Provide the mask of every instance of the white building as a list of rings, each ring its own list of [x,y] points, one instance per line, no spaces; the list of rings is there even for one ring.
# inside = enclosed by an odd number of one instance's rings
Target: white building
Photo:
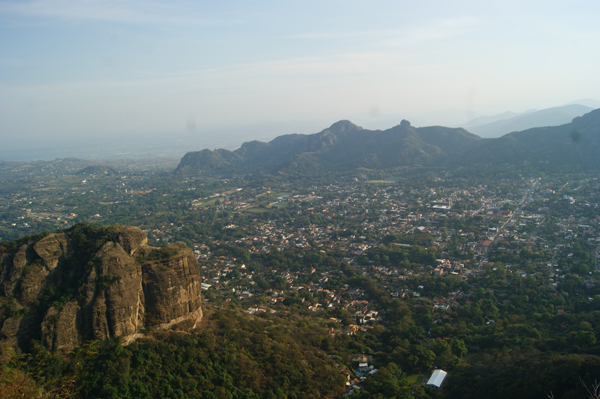
[[[431,376],[426,385],[429,386],[433,387],[435,390],[439,390],[447,375],[447,372],[444,371],[440,369],[438,369],[433,372]]]

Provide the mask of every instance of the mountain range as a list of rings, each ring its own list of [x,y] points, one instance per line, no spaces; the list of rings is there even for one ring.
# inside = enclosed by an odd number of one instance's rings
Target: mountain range
[[[540,163],[549,164],[554,168],[600,168],[600,158],[596,157],[600,145],[600,108],[560,126],[534,128],[509,134],[493,139],[484,139],[461,128],[452,128],[437,126],[416,128],[404,119],[399,125],[386,130],[366,130],[348,121],[339,121],[318,133],[306,135],[296,134],[280,136],[268,142],[253,141],[244,143],[239,149],[232,151],[223,149],[189,152],[181,160],[175,171],[182,174],[261,173],[291,174],[324,171],[346,171],[360,168],[373,169],[387,169],[426,166],[463,166],[483,164],[491,165]]]
[[[502,114],[490,116],[483,116],[470,121],[461,126],[470,132],[485,138],[494,138],[503,136],[505,134],[537,127],[562,125],[569,122],[574,118],[586,114],[594,109],[585,105],[575,104],[570,104],[564,106],[556,107],[540,110],[530,110],[520,113],[507,112]]]
[[[534,128],[505,135],[499,138],[483,140],[476,148],[467,149],[455,163],[460,165],[486,164],[496,165],[503,164],[541,164],[548,165],[552,169],[573,170],[600,169],[600,158],[598,154],[600,150],[600,108],[582,116],[574,118],[571,123],[555,126]]]
[[[295,134],[280,136],[267,143],[256,141],[244,143],[239,149],[232,151],[221,149],[186,153],[175,171],[179,173],[212,172],[233,172],[237,171],[252,172],[279,173],[309,172],[322,170],[339,171],[358,168],[377,169],[385,169],[409,166],[424,166],[450,157],[475,146],[481,139],[461,128],[448,128],[439,126],[416,128],[404,120],[398,125],[386,130],[370,130],[364,129],[348,121],[339,121],[319,133],[307,135]]]

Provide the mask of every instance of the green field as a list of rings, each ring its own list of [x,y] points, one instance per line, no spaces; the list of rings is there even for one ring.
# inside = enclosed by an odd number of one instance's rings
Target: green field
[[[372,184],[391,184],[395,183],[394,181],[382,180],[370,180],[365,183]]]
[[[417,383],[415,384],[420,384],[422,381],[424,377],[424,375],[422,374],[414,374],[406,376],[406,381],[410,384]]]
[[[261,208],[257,206],[252,206],[254,207],[250,207],[243,210],[244,212],[253,213],[263,213],[269,210],[266,208]]]

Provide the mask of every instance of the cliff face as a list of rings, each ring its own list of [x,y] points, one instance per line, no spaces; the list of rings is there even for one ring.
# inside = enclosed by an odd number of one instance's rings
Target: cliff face
[[[202,318],[200,277],[198,263],[191,250],[180,242],[160,248],[148,247],[146,235],[140,229],[131,227],[114,227],[102,228],[78,224],[65,233],[23,239],[0,248],[0,339],[26,349],[33,338],[47,347],[62,352],[70,351],[83,341],[91,339],[101,340],[121,336],[128,342],[140,335],[145,327],[160,329],[185,320],[197,322]]]

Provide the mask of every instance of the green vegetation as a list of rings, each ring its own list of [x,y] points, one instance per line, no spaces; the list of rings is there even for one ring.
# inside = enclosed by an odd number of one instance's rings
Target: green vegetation
[[[22,362],[2,371],[8,386],[20,376],[28,376],[28,387],[49,392],[70,381],[71,397],[191,397],[274,398],[337,397],[350,392],[356,398],[492,398],[587,397],[582,381],[590,387],[600,373],[600,290],[597,252],[600,241],[600,177],[595,172],[546,174],[531,166],[504,166],[446,170],[439,167],[329,172],[318,170],[311,175],[230,175],[222,179],[151,172],[99,173],[95,168],[85,177],[47,172],[47,182],[25,173],[14,172],[0,189],[0,253],[13,258],[24,244],[32,243],[60,227],[69,240],[68,252],[75,254],[71,275],[56,275],[58,285],[44,289],[34,305],[41,309],[60,306],[81,295],[80,276],[96,260],[92,255],[106,243],[119,240],[113,223],[141,226],[156,249],[146,256],[157,263],[178,253],[172,242],[181,241],[196,252],[207,289],[203,293],[205,318],[195,331],[183,323],[164,331],[145,331],[146,337],[126,346],[117,340],[93,344],[61,357],[31,343],[23,344]],[[31,316],[29,307],[6,301],[0,305],[0,321]],[[435,367],[450,373],[440,393],[421,385]],[[44,267],[35,250],[25,254],[22,276]],[[297,161],[301,167],[314,167],[311,157]],[[108,273],[102,284],[115,284],[116,277]]]
[[[217,310],[205,319],[203,329],[185,333],[156,334],[153,340],[140,340],[124,348],[118,339],[99,343],[93,342],[79,350],[69,359],[54,357],[40,347],[20,361],[18,367],[12,366],[14,372],[29,373],[32,388],[47,381],[55,385],[71,381],[67,392],[75,397],[90,398],[215,398],[223,397],[238,398],[301,398],[334,397],[343,392],[344,379],[331,358],[314,345],[327,337],[326,329],[309,319],[293,320],[289,317],[268,316],[248,318],[229,310]],[[5,379],[14,378],[9,374],[5,374]]]

